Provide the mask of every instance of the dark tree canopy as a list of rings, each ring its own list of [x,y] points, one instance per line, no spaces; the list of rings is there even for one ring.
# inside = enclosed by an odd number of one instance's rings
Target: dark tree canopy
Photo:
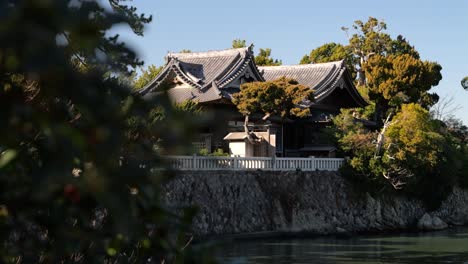
[[[399,35],[398,35],[396,39],[392,40],[390,44],[390,49],[387,54],[394,55],[398,55],[396,56],[403,55],[408,55],[416,59],[420,59],[420,57],[419,53],[415,49],[403,36]]]
[[[124,4],[127,2],[131,2],[133,0],[108,0],[111,6],[115,12],[125,19],[125,21],[132,29],[134,33],[140,36],[143,36],[144,26],[152,21],[152,16],[146,16],[142,14],[137,13],[137,8],[129,5]]]

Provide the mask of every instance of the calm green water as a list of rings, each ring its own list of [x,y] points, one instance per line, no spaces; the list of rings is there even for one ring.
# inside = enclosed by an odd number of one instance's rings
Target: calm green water
[[[360,263],[468,263],[468,228],[458,228],[450,230],[428,233],[375,236],[358,236],[350,238],[323,238],[301,239],[259,239],[247,241],[245,240],[226,242],[218,246],[215,254],[221,263],[296,263],[345,263],[349,264]]]

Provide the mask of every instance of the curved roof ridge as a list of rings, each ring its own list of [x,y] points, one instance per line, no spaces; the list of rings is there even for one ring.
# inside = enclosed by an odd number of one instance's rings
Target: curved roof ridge
[[[314,64],[289,65],[258,67],[266,80],[273,80],[283,76],[295,79],[299,82],[310,87],[310,88],[315,90],[317,93],[321,93],[322,90],[326,89],[335,84],[341,75],[342,70],[345,69],[344,60],[331,62]]]
[[[229,66],[214,79],[218,85],[219,84],[221,88],[226,79],[227,79],[241,67],[242,67],[243,63],[244,65],[247,57],[248,59],[248,56],[245,56],[247,54],[243,54],[244,56],[240,56],[240,58],[236,60],[233,60]]]
[[[339,60],[341,61],[336,61],[321,63],[301,64],[282,65],[276,66],[258,66],[259,69],[278,70],[292,68],[300,69],[301,68],[313,68],[325,66],[334,65],[338,66],[338,65],[342,67],[344,64],[344,60]]]
[[[319,93],[323,90],[329,87],[333,87],[334,88],[342,73],[344,68],[342,64],[335,63],[337,64],[331,64],[333,65],[331,69],[328,73],[329,74],[324,75],[322,79],[318,82],[316,92]]]
[[[138,92],[139,94],[144,95],[152,91],[154,87],[153,88],[154,85],[158,86],[161,82],[165,81],[166,79],[169,75],[171,69],[175,62],[175,60],[172,60],[167,62],[163,69],[159,72],[157,76],[147,84],[139,91]]]
[[[182,80],[188,84],[191,85],[196,88],[201,88],[201,85],[195,82],[195,80],[182,69],[180,64],[178,60],[176,58],[175,63],[173,63],[171,67]],[[194,76],[193,76],[193,77],[197,78]]]
[[[245,47],[243,48],[230,49],[218,50],[214,50],[199,52],[186,52],[188,53],[180,52],[175,52],[177,53],[169,52],[167,55],[168,58],[207,58],[211,57],[228,56],[234,56],[237,54],[241,54],[241,55],[246,53],[249,51],[249,47]]]
[[[247,56],[243,57],[243,60],[240,60],[238,64],[231,68],[231,72],[230,70],[226,75],[222,76],[219,80],[220,87],[223,87],[231,82],[241,75],[249,65],[252,60],[253,56],[249,52]]]
[[[167,77],[168,77],[171,70],[186,83],[196,88],[200,89],[201,85],[195,82],[192,77],[191,77],[184,73],[184,71],[180,68],[179,61],[176,57],[168,62],[158,75],[144,87],[138,92],[143,95],[149,92],[153,89],[155,85],[158,86],[161,82],[165,81]]]
[[[334,76],[328,79],[328,81],[324,82],[321,86],[314,94],[316,99],[319,99],[323,97],[323,96],[327,96],[337,88],[337,84],[342,76],[345,70],[345,68],[341,68],[336,72],[334,72]]]
[[[221,89],[233,81],[238,77],[251,65],[253,73],[259,81],[264,81],[263,77],[260,73],[254,61],[253,48],[253,44],[248,47],[233,49],[229,49],[218,51],[213,51],[203,52],[198,55],[194,55],[193,57],[187,57],[183,59],[192,58],[207,58],[221,56],[230,56],[235,57],[230,64],[226,66],[224,71],[220,72],[220,73],[212,79]],[[204,90],[212,85],[212,83],[207,83],[200,89]]]
[[[265,79],[259,69],[255,62],[255,58],[253,54],[252,49],[253,45],[252,44],[249,48],[249,52],[246,54],[248,54],[244,59],[242,64],[240,64],[229,73],[229,75],[224,76],[219,82],[221,87],[223,87],[227,85],[233,81],[245,72],[246,69],[250,66],[252,73],[258,81],[265,81]]]
[[[321,91],[314,93],[314,98],[315,96],[316,101],[320,101],[330,95],[334,90],[338,88],[338,83],[341,79],[343,82],[347,82],[350,83],[344,87],[349,91],[349,92],[351,96],[359,106],[363,107],[369,104],[366,101],[360,94],[352,82],[351,75],[346,67],[342,67],[338,72],[328,89],[322,89]]]

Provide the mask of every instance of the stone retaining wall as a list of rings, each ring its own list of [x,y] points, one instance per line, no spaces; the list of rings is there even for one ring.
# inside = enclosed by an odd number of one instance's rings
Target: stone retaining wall
[[[194,206],[199,207],[199,214],[194,218],[193,229],[196,234],[203,236],[252,233],[261,232],[306,232],[314,234],[333,234],[345,232],[366,232],[399,230],[416,228],[419,221],[427,212],[421,202],[399,196],[375,198],[365,193],[357,193],[348,182],[335,172],[273,172],[251,171],[186,171],[181,173],[165,186],[162,200],[171,208]],[[468,192],[459,189],[455,189],[438,211],[427,213],[430,217],[436,217],[450,225],[463,225],[468,223]],[[430,220],[425,216],[425,222],[439,222]],[[423,228],[430,229],[430,225],[425,223]]]

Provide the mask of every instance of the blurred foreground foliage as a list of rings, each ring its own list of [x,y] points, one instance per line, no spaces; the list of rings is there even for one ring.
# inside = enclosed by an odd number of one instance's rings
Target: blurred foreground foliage
[[[119,81],[122,77],[131,76],[135,67],[143,65],[134,51],[108,32],[116,24],[127,24],[138,35],[142,35],[144,26],[151,18],[137,13],[136,9],[118,0],[101,1],[41,0],[2,0],[0,6],[0,263],[177,263],[210,261],[201,253],[194,254],[189,244],[188,230],[194,210],[181,210],[175,215],[161,207],[157,188],[168,175],[164,170],[150,170],[164,165],[154,144],[159,141],[162,148],[178,147],[179,139],[185,137],[187,121],[172,106],[164,94],[147,103],[131,93],[131,88]],[[164,125],[157,125],[157,118],[152,125],[136,131],[131,119],[146,120],[155,105],[164,111]]]

